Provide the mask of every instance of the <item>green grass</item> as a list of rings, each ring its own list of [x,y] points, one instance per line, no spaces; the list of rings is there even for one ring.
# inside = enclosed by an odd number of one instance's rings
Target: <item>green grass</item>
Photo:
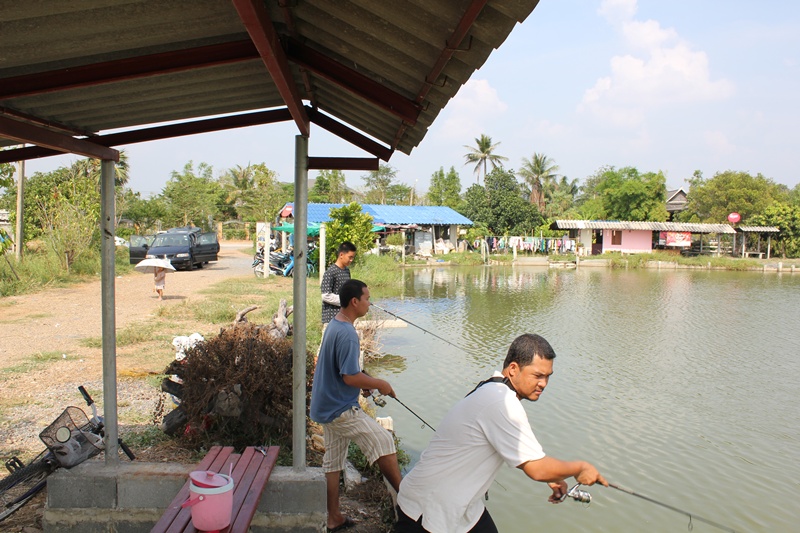
[[[605,254],[599,257],[603,259],[609,259],[612,268],[627,268],[631,269],[646,268],[649,261],[659,261],[673,263],[680,265],[701,267],[706,268],[710,265],[712,269],[722,269],[736,271],[741,271],[764,267],[763,263],[757,260],[728,257],[701,256],[689,257],[667,252],[656,251],[652,253],[627,255],[615,254]]]
[[[0,369],[0,376],[11,374],[27,373],[31,371],[38,370],[56,361],[63,359],[63,352],[51,351],[49,352],[42,352],[30,355],[26,361],[16,365]]]
[[[155,340],[162,340],[167,338],[167,334],[161,333],[161,330],[174,328],[178,325],[174,323],[154,323],[138,322],[129,325],[122,329],[117,330],[116,343],[116,347],[130,346],[149,342]],[[91,348],[102,348],[102,337],[90,337],[80,340],[81,345]]]
[[[52,287],[63,287],[71,284],[99,278],[101,270],[101,262],[99,248],[83,256],[70,266],[69,273],[62,265],[60,261],[53,252],[43,247],[39,252],[27,252],[19,263],[11,254],[0,260],[0,297],[31,293]],[[115,262],[115,270],[118,276],[133,271],[133,266],[129,264],[129,253],[126,248],[120,247],[116,249]]]
[[[170,441],[172,438],[165,434],[157,427],[153,425],[145,425],[133,430],[125,432],[124,437],[125,444],[132,448],[147,448]]]

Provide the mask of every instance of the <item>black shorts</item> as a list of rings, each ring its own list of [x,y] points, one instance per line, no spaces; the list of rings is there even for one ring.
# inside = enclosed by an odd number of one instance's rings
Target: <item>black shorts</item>
[[[398,520],[393,530],[393,533],[431,533],[422,527],[422,516],[415,521],[406,515],[398,505],[397,510]],[[485,509],[479,520],[469,533],[499,533],[488,511]]]

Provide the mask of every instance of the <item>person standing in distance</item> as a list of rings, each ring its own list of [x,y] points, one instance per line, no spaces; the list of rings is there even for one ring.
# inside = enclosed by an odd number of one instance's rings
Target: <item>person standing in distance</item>
[[[342,307],[331,321],[323,338],[313,380],[309,418],[322,425],[325,448],[323,463],[327,486],[327,531],[332,532],[344,530],[355,525],[355,521],[341,514],[339,503],[339,477],[345,466],[350,440],[354,441],[371,464],[376,462],[384,476],[397,492],[401,479],[393,435],[360,409],[359,396],[363,389],[378,389],[381,394],[396,397],[393,388],[387,381],[371,377],[362,371],[359,364],[360,342],[353,323],[368,312],[370,304],[370,293],[365,283],[359,280],[348,280],[342,286],[339,294]]]
[[[444,533],[494,533],[498,531],[482,501],[503,463],[521,470],[533,480],[547,483],[551,489],[550,502],[559,503],[568,490],[565,479],[572,477],[585,486],[599,483],[607,487],[607,482],[594,466],[584,461],[564,461],[546,456],[533,433],[521,400],[537,401],[543,392],[553,371],[554,350],[545,339],[536,334],[523,334],[512,342],[505,360],[502,372],[481,383],[447,413],[417,464],[403,479],[398,496],[398,520],[393,533],[429,532]]]
[[[355,257],[356,251],[356,247],[352,242],[345,241],[340,244],[337,251],[337,259],[324,273],[320,284],[320,288],[322,295],[322,315],[323,333],[326,326],[336,315],[339,311],[341,306],[339,296],[339,291],[344,283],[351,279],[349,267],[352,263]]]

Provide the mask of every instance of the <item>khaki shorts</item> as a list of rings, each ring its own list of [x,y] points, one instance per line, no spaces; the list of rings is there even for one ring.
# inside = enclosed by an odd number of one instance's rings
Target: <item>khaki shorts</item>
[[[396,453],[396,450],[392,433],[378,424],[374,419],[366,414],[359,407],[352,407],[343,413],[333,421],[322,425],[324,433],[325,451],[323,462],[323,469],[324,473],[342,471],[345,466],[349,444],[351,440],[356,443],[372,465],[378,458]]]

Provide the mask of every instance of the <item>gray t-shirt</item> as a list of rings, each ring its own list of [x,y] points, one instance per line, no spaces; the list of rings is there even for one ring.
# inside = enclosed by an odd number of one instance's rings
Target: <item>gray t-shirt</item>
[[[319,423],[330,423],[351,407],[357,406],[360,389],[344,384],[343,375],[354,375],[360,373],[359,358],[360,347],[358,335],[352,324],[334,318],[328,325],[322,342],[313,380],[310,413],[310,418]]]

